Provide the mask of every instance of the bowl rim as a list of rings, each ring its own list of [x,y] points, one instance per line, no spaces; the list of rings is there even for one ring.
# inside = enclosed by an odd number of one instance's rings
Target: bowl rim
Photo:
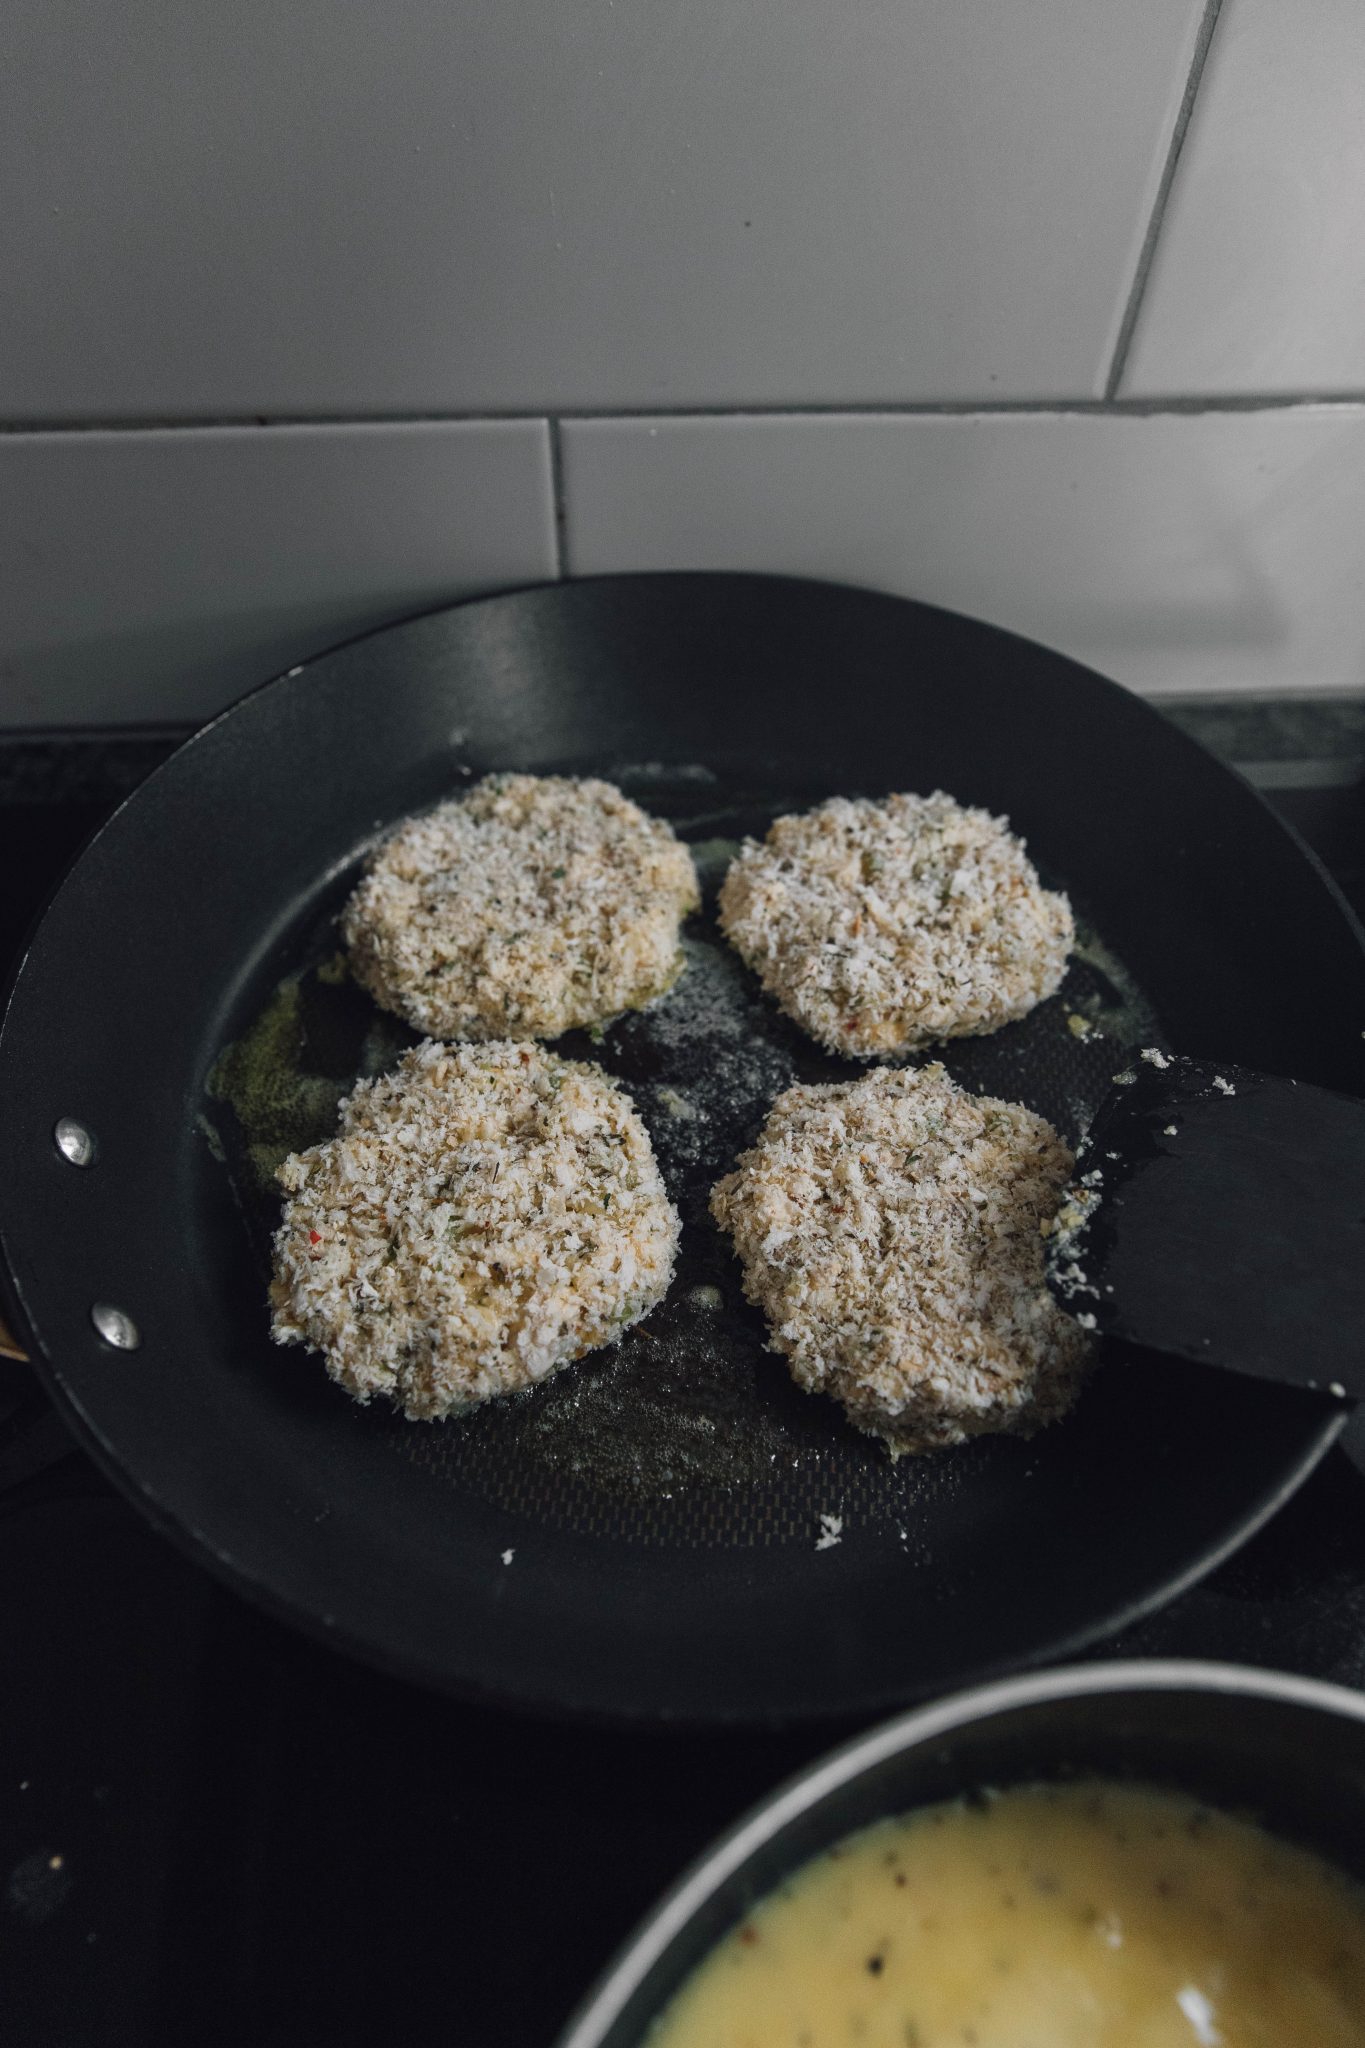
[[[1066,1666],[980,1684],[902,1713],[822,1755],[768,1793],[719,1836],[678,1877],[617,1952],[556,2038],[552,2048],[596,2048],[649,1972],[709,1897],[778,1831],[863,1774],[901,1752],[1006,1711],[1060,1699],[1129,1692],[1189,1691],[1255,1698],[1316,1709],[1365,1724],[1365,1696],[1344,1685],[1259,1667],[1192,1659],[1153,1659]]]

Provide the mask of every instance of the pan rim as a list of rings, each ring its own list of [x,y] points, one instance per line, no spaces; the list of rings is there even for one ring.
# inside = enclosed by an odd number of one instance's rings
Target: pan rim
[[[28,1346],[39,1379],[77,1441],[112,1485],[182,1554],[260,1612],[295,1629],[315,1643],[343,1651],[370,1668],[474,1706],[521,1713],[531,1720],[567,1721],[584,1727],[641,1726],[726,1729],[764,1727],[776,1731],[831,1723],[842,1717],[825,1705],[809,1700],[762,1712],[728,1708],[722,1699],[704,1712],[620,1705],[591,1705],[549,1690],[534,1694],[522,1686],[505,1688],[387,1648],[284,1594],[193,1527],[150,1486],[138,1483],[37,1343],[7,1264],[0,1265],[16,1332]],[[1220,1543],[1124,1606],[1023,1653],[972,1667],[971,1676],[949,1676],[924,1687],[890,1686],[860,1694],[858,1713],[877,1717],[904,1706],[907,1699],[928,1701],[978,1685],[1007,1685],[1012,1674],[1028,1675],[1086,1653],[1157,1612],[1219,1568],[1275,1516],[1313,1472],[1346,1426],[1350,1414],[1340,1409],[1329,1412],[1290,1470],[1228,1531]]]

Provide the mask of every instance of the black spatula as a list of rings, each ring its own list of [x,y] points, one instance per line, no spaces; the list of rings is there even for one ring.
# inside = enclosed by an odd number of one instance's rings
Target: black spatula
[[[1049,1238],[1048,1281],[1057,1299],[1088,1326],[1169,1353],[1344,1397],[1365,1400],[1365,1101],[1248,1070],[1148,1051],[1106,1096],[1078,1153],[1076,1176]]]

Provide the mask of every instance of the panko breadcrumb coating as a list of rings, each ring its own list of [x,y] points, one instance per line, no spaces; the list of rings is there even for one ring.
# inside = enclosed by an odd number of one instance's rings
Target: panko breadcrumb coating
[[[692,858],[666,823],[648,816],[613,786],[603,781],[507,774],[487,777],[462,797],[406,822],[379,848],[343,913],[342,928],[355,978],[383,1005],[431,1036],[462,1040],[549,1038],[640,1007],[669,987],[682,967],[678,924],[700,901]]]
[[[531,1385],[616,1336],[658,1304],[670,1282],[679,1230],[644,1128],[627,1096],[601,1071],[516,1042],[457,1048],[427,1041],[410,1051],[391,1075],[359,1085],[343,1104],[337,1136],[285,1160],[278,1175],[288,1197],[274,1244],[273,1337],[323,1351],[329,1373],[362,1403],[383,1393],[414,1419],[436,1419]]]
[[[779,817],[762,845],[747,841],[726,875],[718,901],[722,930],[784,1011],[830,1051],[867,1058],[892,1056],[935,1041],[988,1033],[1025,1014],[1060,985],[1075,933],[1067,897],[1045,890],[1008,822],[937,791],[927,797],[897,793],[880,800],[835,798],[804,814]]]
[[[879,1070],[852,1084],[793,1087],[776,1100],[756,1144],[712,1193],[711,1212],[732,1237],[743,1266],[745,1293],[768,1317],[771,1348],[785,1354],[797,1384],[839,1398],[855,1426],[886,1439],[894,1454],[931,1450],[985,1432],[1029,1433],[1065,1412],[1078,1390],[1091,1343],[1054,1302],[1044,1282],[1042,1223],[1055,1213],[1074,1160],[1048,1122],[1021,1106],[960,1091],[938,1063],[919,1070]]]

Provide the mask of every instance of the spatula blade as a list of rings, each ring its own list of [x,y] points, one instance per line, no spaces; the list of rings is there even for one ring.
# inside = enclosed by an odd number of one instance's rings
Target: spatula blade
[[[1088,1326],[1169,1353],[1345,1397],[1365,1398],[1365,1103],[1337,1093],[1227,1065],[1148,1051],[1107,1095],[1078,1154],[1075,1179],[1049,1237],[1048,1281],[1059,1301]]]

